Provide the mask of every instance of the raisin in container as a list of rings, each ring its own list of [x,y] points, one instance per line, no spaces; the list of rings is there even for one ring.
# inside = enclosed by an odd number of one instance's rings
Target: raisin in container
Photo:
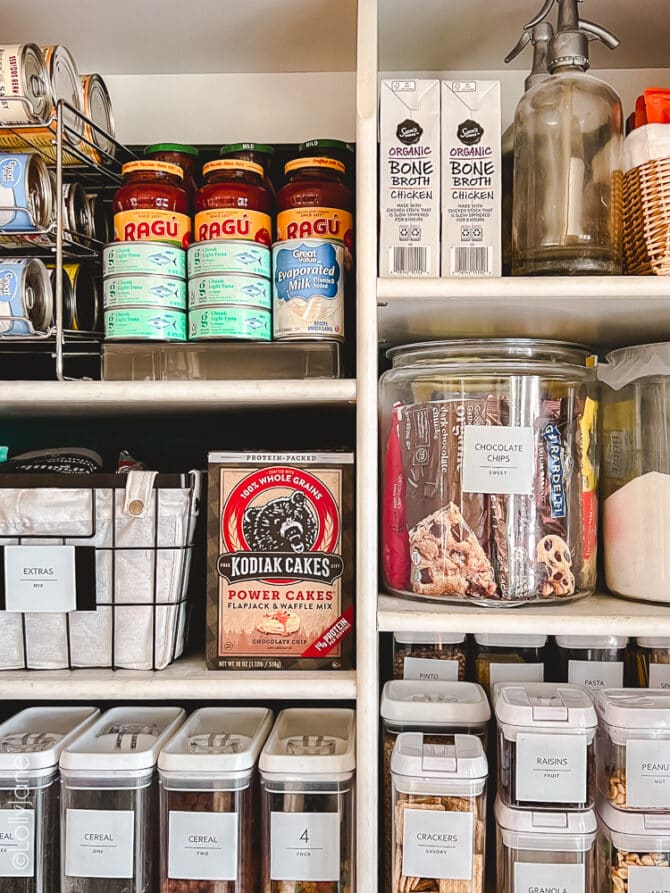
[[[100,711],[92,707],[37,707],[24,710],[0,725],[0,889],[5,893],[60,893],[59,805],[58,762],[62,750],[95,721]]]
[[[619,688],[624,684],[625,661],[628,638],[621,636],[556,636],[557,654],[557,681],[580,685],[590,689]]]
[[[549,340],[446,341],[395,348],[388,353],[394,367],[381,377],[380,396],[382,411],[382,564],[385,588],[399,596],[499,606],[567,601],[593,592],[596,581],[597,516],[597,381],[587,349]]]
[[[595,889],[597,822],[594,809],[580,812],[538,812],[510,809],[498,799],[496,803],[498,891],[502,893],[536,893],[555,890],[561,893],[590,893]]]
[[[261,777],[263,821],[262,886],[264,893],[351,893],[354,887],[354,831],[355,714],[351,709],[299,709],[282,710],[262,751],[259,763]]]
[[[582,810],[593,807],[595,798],[596,712],[589,694],[578,686],[544,683],[529,683],[524,685],[502,684],[496,687],[494,702],[498,731],[498,792],[503,805],[537,811]]]
[[[400,679],[434,681],[464,681],[466,674],[467,650],[466,635],[457,633],[396,632],[393,636],[393,678]]]
[[[670,689],[670,638],[660,637],[642,637],[636,639],[632,663],[634,667],[632,684],[637,685],[642,688]]]
[[[670,692],[658,690],[610,689],[598,693],[596,705],[600,722],[600,734],[598,768],[599,793],[618,809],[648,812],[670,812]]]
[[[272,725],[272,712],[265,708],[214,707],[197,710],[162,751],[159,757],[161,848],[161,893],[256,893],[259,876],[260,831],[258,820],[256,762]]]
[[[670,888],[670,815],[649,815],[625,812],[615,808],[610,803],[601,801],[598,806],[599,826],[599,853],[597,869],[598,879],[597,890],[601,893],[662,893]]]
[[[393,881],[391,889],[394,893],[417,890],[427,893],[483,893],[486,822],[486,787],[488,767],[480,739],[470,735],[456,735],[451,742],[427,743],[422,733],[403,733],[397,737],[391,761],[393,796],[393,820],[392,843],[394,855]]]
[[[159,753],[183,721],[184,711],[174,707],[143,707],[120,707],[110,710],[62,753],[60,761],[62,799],[61,804],[61,893],[155,893],[159,847],[156,766]]]
[[[494,685],[504,682],[544,682],[547,635],[478,634],[474,636],[475,646],[475,679],[490,696]]]

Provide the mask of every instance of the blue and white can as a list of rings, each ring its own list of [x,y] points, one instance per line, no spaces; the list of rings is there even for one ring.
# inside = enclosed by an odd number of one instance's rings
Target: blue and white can
[[[189,308],[193,309],[205,305],[243,305],[257,307],[270,311],[272,304],[270,281],[263,277],[241,274],[206,274],[188,279],[188,294]]]
[[[53,298],[49,272],[41,260],[35,258],[5,259],[0,262],[0,337],[29,335],[46,332],[50,327],[53,315]]]
[[[298,239],[278,242],[273,245],[273,331],[275,340],[298,339],[307,340],[316,339],[344,341],[344,292],[345,254],[343,242],[319,239]]]
[[[56,207],[52,181],[45,163],[39,155],[27,153],[23,154],[8,154],[0,153],[0,233],[33,232],[49,228],[54,222]]]
[[[229,273],[254,275],[270,279],[271,269],[270,248],[264,245],[246,240],[234,240],[208,240],[192,243],[188,250],[188,276],[192,277],[212,273],[216,274]]]

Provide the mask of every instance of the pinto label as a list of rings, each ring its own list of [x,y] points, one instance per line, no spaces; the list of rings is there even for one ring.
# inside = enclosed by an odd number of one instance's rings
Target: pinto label
[[[350,251],[353,246],[353,218],[351,213],[342,209],[323,207],[299,207],[279,212],[277,216],[277,241],[318,238],[342,242]]]
[[[200,211],[195,216],[194,241],[225,240],[247,240],[270,246],[272,241],[272,221],[270,215],[262,212],[243,209],[228,208]]]
[[[158,241],[175,245],[186,248],[191,241],[191,220],[189,216],[184,214],[163,210],[139,209],[141,210],[122,211],[114,214],[114,233],[115,241]]]

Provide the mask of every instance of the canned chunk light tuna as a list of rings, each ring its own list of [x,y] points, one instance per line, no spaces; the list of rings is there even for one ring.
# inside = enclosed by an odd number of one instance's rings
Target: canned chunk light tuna
[[[190,277],[206,273],[245,273],[270,278],[271,264],[270,249],[263,245],[247,241],[227,240],[214,240],[193,243],[188,250],[188,273]]]
[[[189,340],[227,339],[238,340],[267,341],[271,340],[271,316],[270,312],[254,307],[233,306],[229,307],[203,306],[189,311]]]
[[[103,251],[103,275],[142,274],[158,275],[184,279],[186,275],[186,255],[184,250],[168,243],[153,241],[132,241],[130,242],[115,242],[106,246]]]
[[[15,335],[31,335],[37,332],[46,332],[50,326],[53,310],[52,290],[48,271],[41,260],[31,259],[5,259],[0,264],[0,336]]]
[[[161,308],[182,310],[186,310],[186,285],[185,280],[144,274],[106,277],[103,284],[104,306],[106,311],[121,306],[143,305]]]
[[[189,308],[196,308],[203,305],[246,305],[271,310],[271,295],[270,280],[261,277],[239,274],[229,274],[219,275],[208,274],[188,279]]]
[[[150,307],[126,307],[105,311],[105,334],[108,340],[186,341],[186,312]]]

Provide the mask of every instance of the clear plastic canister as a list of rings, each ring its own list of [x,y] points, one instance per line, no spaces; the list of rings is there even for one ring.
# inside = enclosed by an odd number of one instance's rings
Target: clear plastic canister
[[[631,660],[631,671],[629,684],[636,685],[641,688],[670,689],[670,638],[664,637],[640,637],[635,640],[635,644]]]
[[[561,893],[589,893],[595,889],[597,821],[594,810],[554,813],[512,809],[505,806],[499,798],[494,806],[497,831],[497,876],[499,893],[534,893],[557,890]]]
[[[266,893],[285,893],[302,890],[317,893],[351,893],[354,889],[354,809],[355,719],[353,710],[341,709],[296,708],[281,711],[259,759],[262,795],[263,833],[262,860],[262,890]]]
[[[622,636],[556,636],[557,650],[556,681],[581,685],[589,689],[620,688],[624,683],[626,651],[629,638]]]
[[[394,853],[392,890],[396,893],[412,890],[419,890],[431,893],[454,889],[467,893],[483,893],[486,826],[486,788],[488,768],[481,742],[476,736],[456,735],[452,740],[437,744],[428,744],[421,733],[402,733],[396,740],[391,762],[393,797],[392,849]]]
[[[651,815],[628,813],[615,808],[607,800],[598,803],[599,835],[597,874],[597,890],[601,893],[648,893],[670,889],[670,815]]]
[[[452,341],[396,348],[389,352],[394,367],[381,378],[382,532],[382,565],[385,587],[396,595],[497,606],[566,601],[593,592],[596,581],[598,455],[596,438],[598,409],[597,384],[588,349],[550,341],[496,339],[488,341]]]
[[[606,585],[613,593],[626,597],[670,604],[670,342],[618,349],[607,355],[607,363],[599,368],[599,376],[603,383],[603,544]]]
[[[467,653],[466,634],[459,633],[395,632],[393,636],[393,679],[401,679],[435,681],[464,681],[466,677]]]
[[[474,639],[475,644],[474,655],[475,681],[482,686],[490,697],[494,686],[499,683],[508,682],[545,682],[545,668],[547,635],[475,634]]]

